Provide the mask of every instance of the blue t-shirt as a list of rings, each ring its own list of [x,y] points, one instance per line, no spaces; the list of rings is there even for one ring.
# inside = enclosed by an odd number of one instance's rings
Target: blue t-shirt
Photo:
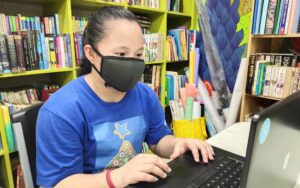
[[[39,112],[37,123],[36,143],[37,145],[37,184],[46,187],[50,187],[55,185],[64,178],[73,174],[84,173],[96,173],[108,168],[120,167],[137,154],[142,153],[142,146],[144,141],[150,145],[157,144],[162,137],[171,134],[170,129],[166,126],[164,114],[163,110],[155,93],[145,84],[139,83],[131,90],[130,90],[120,102],[114,103],[107,103],[100,99],[92,90],[82,76],[66,85],[50,97],[50,98],[43,106]]]

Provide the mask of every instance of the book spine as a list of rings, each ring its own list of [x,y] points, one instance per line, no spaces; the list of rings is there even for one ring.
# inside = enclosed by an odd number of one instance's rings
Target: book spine
[[[6,38],[4,34],[0,34],[0,53],[2,64],[3,73],[11,73],[8,54],[7,48],[7,45]]]
[[[254,79],[254,75],[255,67],[256,57],[255,55],[251,55],[249,60],[248,71],[247,81],[246,88],[246,93],[251,94],[251,90],[253,83]]]
[[[46,59],[45,57],[44,61],[45,59],[44,64],[45,69],[49,69],[51,68],[50,57],[49,41],[49,38],[47,37],[45,37],[45,50],[46,56],[45,55]]]
[[[265,34],[272,34],[274,25],[274,22],[275,12],[277,0],[270,0],[269,3],[269,5],[267,13],[267,17],[265,29]]]
[[[12,73],[16,73],[20,71],[18,69],[17,58],[16,51],[13,35],[6,35],[7,39],[7,44],[9,57],[10,67]]]
[[[262,94],[265,96],[268,96],[269,95],[270,87],[271,77],[272,71],[272,67],[268,65],[267,67],[266,65],[266,70],[265,74],[264,85]]]
[[[37,30],[33,33],[35,33],[36,39],[36,49],[38,60],[38,68],[42,70],[43,68],[44,70],[44,62],[43,57],[44,59],[43,53],[43,49],[41,40],[41,36],[39,30]]]
[[[39,54],[37,48],[37,42],[38,44],[37,35],[37,31],[35,30],[31,30],[33,31],[30,31],[32,46],[33,51],[34,65],[33,65],[35,70],[39,69],[39,57],[40,59]],[[33,26],[34,24],[34,19],[35,18],[31,17],[32,21]]]
[[[50,58],[51,68],[57,68],[56,63],[57,65],[56,49],[55,37],[51,36],[49,37],[48,38],[49,44]]]
[[[278,25],[280,18],[280,13],[281,7],[283,3],[284,0],[277,0],[275,15],[274,21],[273,34],[276,34],[278,26]]]
[[[72,62],[72,55],[71,44],[70,35],[69,34],[65,34],[66,41],[67,45],[67,49],[68,61],[68,65],[69,67],[73,67]]]
[[[23,31],[21,32],[22,42],[24,54],[25,64],[26,70],[31,70],[30,61],[29,53],[29,49],[27,37],[27,32],[29,31]]]
[[[42,61],[42,65],[39,66],[42,67],[44,68],[42,69],[48,69],[48,57],[46,49],[46,44],[45,37],[44,33],[40,32],[39,31],[40,36],[41,46],[43,59]]]
[[[22,39],[20,35],[14,35],[14,40],[16,49],[16,53],[18,66],[20,72],[24,72],[26,70],[25,61],[24,52],[23,50]]]
[[[57,64],[57,68],[62,68],[62,51],[61,47],[60,38],[61,37],[57,36],[55,38],[56,49],[57,61],[58,59]]]
[[[285,0],[284,3],[282,11],[281,22],[280,20],[279,34],[284,34],[285,26],[287,15],[288,8],[289,4],[289,0]]]
[[[260,29],[259,34],[264,34],[265,30],[266,22],[267,15],[267,11],[269,0],[264,0],[263,3],[261,18]]]

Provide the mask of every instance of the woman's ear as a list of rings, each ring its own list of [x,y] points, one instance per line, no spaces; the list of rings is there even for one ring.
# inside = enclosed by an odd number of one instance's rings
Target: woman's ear
[[[90,44],[86,44],[83,49],[86,57],[90,62],[91,63],[95,65],[97,65],[97,62],[99,62],[99,58],[92,48]]]

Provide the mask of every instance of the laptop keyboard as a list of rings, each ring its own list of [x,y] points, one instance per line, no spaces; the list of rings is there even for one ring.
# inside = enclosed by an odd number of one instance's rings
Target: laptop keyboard
[[[188,188],[211,188],[209,187],[216,188],[223,188],[223,187],[227,188],[231,188],[240,187],[241,175],[242,170],[244,166],[242,162],[233,159],[231,158],[225,157],[218,161],[217,160],[217,164],[213,167],[215,170],[211,169],[207,174],[204,175],[209,179],[206,180],[202,178],[198,179],[190,185],[189,184]],[[217,172],[214,171],[217,170]]]

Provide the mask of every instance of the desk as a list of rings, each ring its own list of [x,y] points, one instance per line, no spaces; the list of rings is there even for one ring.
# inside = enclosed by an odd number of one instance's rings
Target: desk
[[[246,153],[247,146],[250,128],[250,122],[241,122],[233,125],[221,132],[208,139],[207,142],[212,145],[222,149],[236,154],[245,157]]]
[[[222,149],[244,157],[245,157],[249,134],[250,128],[250,122],[241,122],[233,125],[219,133],[208,139],[207,142],[212,145]],[[168,159],[162,158],[166,162],[170,162],[171,160],[172,159]]]

